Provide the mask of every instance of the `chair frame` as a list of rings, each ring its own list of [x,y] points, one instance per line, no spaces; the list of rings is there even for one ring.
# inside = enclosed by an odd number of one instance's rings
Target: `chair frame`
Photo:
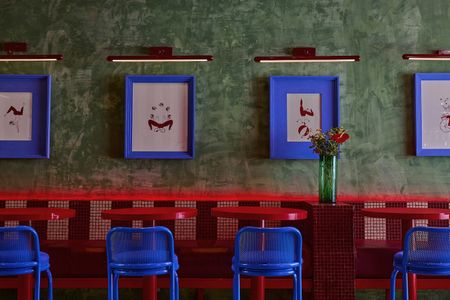
[[[176,256],[174,252],[174,240],[172,232],[167,227],[160,226],[140,228],[118,227],[114,227],[107,233],[106,241],[108,288],[108,300],[119,300],[119,276],[152,276],[169,274],[170,280],[170,300],[177,300],[179,297],[179,291],[178,276],[176,270],[178,266],[175,262],[176,260]],[[111,260],[112,256],[111,249],[111,237],[115,232],[138,233],[143,233],[162,232],[168,235],[170,261],[162,263],[136,264],[113,263]]]
[[[248,226],[240,229],[236,235],[234,249],[234,255],[232,263],[232,269],[234,273],[233,280],[233,300],[240,300],[240,274],[248,276],[266,276],[270,277],[293,276],[294,282],[294,300],[302,300],[302,244],[303,242],[301,234],[299,230],[293,227],[261,228]],[[248,232],[267,233],[292,233],[296,236],[297,248],[297,257],[299,261],[297,266],[296,263],[276,264],[241,264],[239,255],[241,235]]]
[[[391,274],[390,283],[390,299],[395,299],[396,278],[399,271],[402,273],[402,292],[404,300],[409,300],[408,287],[408,273],[423,275],[450,275],[450,268],[443,268],[440,270],[436,270],[433,268],[427,268],[423,266],[418,268],[417,265],[411,264],[408,263],[408,255],[410,248],[409,242],[411,237],[415,232],[420,231],[436,233],[445,233],[450,234],[450,228],[428,227],[419,226],[409,229],[405,235],[403,245],[403,254],[402,263],[400,267],[395,265],[395,260],[394,263],[394,268]]]
[[[34,300],[40,300],[40,294],[41,272],[46,271],[48,279],[48,300],[53,300],[53,290],[52,275],[50,269],[50,262],[47,268],[41,266],[40,257],[40,249],[39,238],[37,233],[32,227],[28,226],[17,226],[15,227],[0,227],[0,233],[9,232],[26,232],[31,234],[32,238],[32,250],[35,251],[36,256],[35,256],[33,261],[28,262],[4,263],[0,262],[0,276],[9,276],[22,275],[34,273],[35,278],[34,295]]]

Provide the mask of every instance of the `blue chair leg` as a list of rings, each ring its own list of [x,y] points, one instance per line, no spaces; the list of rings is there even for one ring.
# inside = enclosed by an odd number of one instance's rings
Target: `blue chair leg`
[[[108,300],[113,300],[113,286],[114,288],[113,279],[113,275],[111,271],[109,269],[108,272]]]
[[[303,290],[302,281],[302,268],[299,268],[298,271],[298,300],[302,300],[302,291],[303,293],[302,288]]]
[[[113,300],[119,300],[119,276],[118,274],[114,274],[113,277],[114,286],[113,293]]]
[[[179,282],[177,273],[175,271],[175,283],[176,293],[175,291],[176,300],[179,300]]]
[[[293,287],[293,298],[294,300],[298,300],[298,280],[297,275],[295,272],[293,275],[293,282],[294,280]]]
[[[175,295],[175,288],[176,290],[175,283],[176,279],[175,278],[175,271],[172,269],[170,273],[170,300],[176,300]]]
[[[399,271],[396,269],[395,268],[391,274],[390,283],[390,298],[391,300],[395,300],[396,286],[396,278]]]
[[[53,300],[53,284],[52,275],[50,269],[48,269],[46,270],[48,281],[48,300]]]
[[[302,269],[300,268],[298,268],[297,272],[297,300],[302,300]]]
[[[239,273],[235,271],[233,279],[233,300],[240,300],[240,275]]]
[[[40,300],[40,276],[41,278],[40,269],[38,268],[36,268],[34,273],[35,277],[34,298],[36,300]]]
[[[402,275],[402,286],[403,300],[409,300],[408,289],[408,274],[407,272],[403,272]]]

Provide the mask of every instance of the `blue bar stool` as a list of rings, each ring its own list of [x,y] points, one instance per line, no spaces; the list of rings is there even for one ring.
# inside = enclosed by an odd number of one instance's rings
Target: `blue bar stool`
[[[0,227],[0,276],[11,276],[29,274],[34,273],[35,278],[34,299],[39,300],[40,298],[40,276],[41,272],[46,271],[48,278],[48,299],[52,300],[53,298],[52,276],[50,271],[49,256],[47,253],[40,251],[39,239],[37,233],[32,227],[26,226],[19,226],[15,227]]]
[[[115,227],[108,232],[106,240],[108,283],[108,300],[119,300],[119,290],[118,285],[120,276],[142,276],[163,275],[168,274],[170,277],[170,299],[175,300],[179,298],[178,283],[178,277],[176,271],[179,267],[177,257],[174,253],[174,239],[172,233],[168,228],[160,226],[144,228]]]
[[[394,255],[393,270],[390,282],[390,295],[391,299],[395,299],[395,283],[398,272],[402,272],[402,287],[403,299],[408,300],[408,273],[424,275],[450,275],[450,228],[418,227],[412,227],[406,234],[404,238],[404,249]]]
[[[301,273],[302,269],[302,237],[298,229],[291,227],[271,228],[243,227],[237,234],[235,241],[235,245],[234,256],[232,262],[232,269],[234,273],[233,284],[233,300],[240,300],[240,275],[253,276],[268,276],[272,277],[289,276],[293,276],[294,282],[294,300],[302,300],[302,289],[301,285],[302,281]]]

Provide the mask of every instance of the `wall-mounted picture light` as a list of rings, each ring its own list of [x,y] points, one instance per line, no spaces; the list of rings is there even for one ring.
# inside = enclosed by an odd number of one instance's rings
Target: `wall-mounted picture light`
[[[254,62],[265,63],[293,63],[316,62],[358,62],[361,58],[358,56],[316,56],[316,48],[306,47],[300,47],[298,48],[292,48],[292,56],[258,56],[254,58]]]
[[[212,55],[172,55],[172,47],[150,47],[148,55],[132,56],[125,55],[117,56],[108,56],[107,60],[111,62],[206,62],[214,60]]]
[[[19,54],[15,54],[15,52],[27,52],[27,43],[21,42],[7,42],[3,44],[3,49],[6,53],[6,55],[0,55],[0,62],[18,62],[22,61],[33,62],[46,62],[62,60],[64,56],[60,54],[50,55],[37,55]]]

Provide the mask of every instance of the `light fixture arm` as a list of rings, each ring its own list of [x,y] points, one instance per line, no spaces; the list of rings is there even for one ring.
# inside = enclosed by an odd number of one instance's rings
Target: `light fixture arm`
[[[438,50],[434,52],[436,53],[426,54],[404,54],[403,53],[402,58],[406,60],[410,60],[421,61],[419,60],[426,61],[446,61],[450,60],[450,50],[443,49],[445,50]]]
[[[316,56],[316,48],[310,47],[296,47],[292,49],[292,55],[295,57],[312,57]]]
[[[173,49],[172,47],[166,47],[160,46],[158,47],[150,47],[148,48],[149,52],[149,55],[152,55],[162,57],[172,57]]]
[[[7,42],[3,44],[3,49],[7,54],[8,55],[14,55],[14,52],[26,52],[27,50],[27,43],[21,42]]]

